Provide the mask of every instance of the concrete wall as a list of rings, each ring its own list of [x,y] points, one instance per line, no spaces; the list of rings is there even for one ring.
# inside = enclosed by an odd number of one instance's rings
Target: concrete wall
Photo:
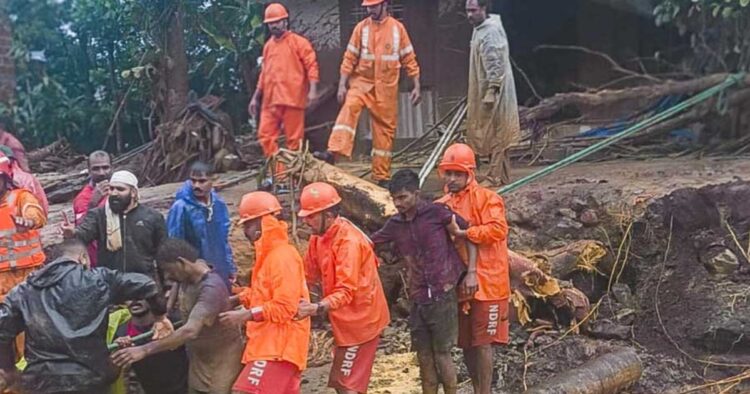
[[[0,102],[7,103],[13,98],[15,87],[15,72],[13,60],[10,55],[12,31],[9,19],[3,12],[4,6],[4,2],[0,0]]]

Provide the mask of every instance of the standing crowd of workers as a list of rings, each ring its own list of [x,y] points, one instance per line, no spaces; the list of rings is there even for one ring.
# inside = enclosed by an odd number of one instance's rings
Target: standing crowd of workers
[[[391,318],[379,273],[375,245],[391,243],[405,262],[408,293],[412,306],[409,321],[413,349],[417,352],[423,393],[457,392],[457,371],[450,351],[460,346],[476,393],[489,394],[492,381],[494,345],[508,344],[510,292],[505,207],[501,197],[478,183],[477,154],[491,156],[488,177],[508,178],[506,150],[518,127],[507,42],[499,17],[487,14],[487,0],[467,0],[466,11],[476,30],[472,39],[468,143],[448,146],[438,167],[446,195],[433,203],[420,197],[419,177],[411,170],[401,170],[390,176],[391,154],[397,121],[398,83],[402,66],[412,81],[411,103],[420,102],[419,65],[405,26],[388,14],[388,0],[363,0],[368,16],[355,27],[342,61],[338,97],[342,105],[326,151],[317,154],[326,161],[351,156],[358,118],[364,107],[371,111],[373,138],[373,179],[388,189],[398,212],[370,237],[341,214],[342,199],[332,185],[312,182],[301,191],[298,215],[313,232],[303,256],[289,240],[287,223],[279,218],[282,207],[275,195],[260,190],[244,195],[239,206],[240,226],[256,252],[248,288],[236,287],[237,271],[228,239],[231,225],[228,207],[213,187],[212,167],[194,162],[167,216],[140,203],[139,181],[130,171],[114,171],[110,155],[99,150],[88,157],[89,181],[73,201],[73,223],[66,217],[59,229],[64,239],[52,261],[47,262],[38,231],[47,223],[47,201],[37,180],[29,172],[22,146],[8,133],[0,133],[0,185],[0,393],[124,393],[122,370],[147,393],[299,393],[308,355],[312,316],[327,316],[333,333],[335,347],[328,385],[339,393],[366,393],[381,337]],[[306,38],[289,31],[288,11],[278,3],[266,7],[265,21],[272,36],[265,45],[263,71],[248,110],[260,119],[258,134],[265,156],[275,156],[282,128],[289,148],[299,150],[304,132],[304,109],[308,102],[317,98],[318,68],[313,47]],[[283,182],[283,168],[275,167],[276,180]]]

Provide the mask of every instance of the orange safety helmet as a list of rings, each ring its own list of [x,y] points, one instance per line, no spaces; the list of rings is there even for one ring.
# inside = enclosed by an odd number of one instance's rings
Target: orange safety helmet
[[[445,152],[442,160],[438,167],[439,171],[443,171],[452,170],[472,173],[476,167],[476,163],[474,151],[467,144],[457,143],[448,147]]]
[[[275,196],[269,193],[261,191],[256,191],[244,195],[241,200],[239,208],[240,220],[240,224],[260,217],[265,215],[274,214],[279,212],[283,209]]]
[[[362,5],[364,7],[371,6],[375,6],[380,4],[384,2],[386,0],[363,0]]]
[[[341,198],[334,187],[326,183],[321,182],[317,182],[307,185],[303,190],[300,197],[300,210],[297,216],[304,217],[323,211],[340,203],[342,199]]]
[[[266,7],[265,12],[264,19],[263,23],[270,23],[289,18],[288,13],[286,9],[282,4],[278,3],[271,3]]]

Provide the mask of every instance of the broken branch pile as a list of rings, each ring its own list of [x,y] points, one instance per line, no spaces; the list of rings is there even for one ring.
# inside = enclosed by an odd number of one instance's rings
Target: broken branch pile
[[[156,138],[146,152],[140,175],[144,184],[158,184],[177,181],[185,179],[190,164],[198,160],[212,164],[217,171],[224,171],[230,169],[239,169],[240,159],[235,148],[235,143],[231,128],[231,121],[228,115],[219,109],[224,99],[210,95],[197,100],[193,100],[179,115],[176,120],[159,125],[155,130]]]
[[[716,85],[727,79],[730,74],[715,74],[687,81],[669,81],[622,89],[606,89],[601,91],[561,93],[541,101],[537,106],[520,109],[521,122],[527,130],[532,129],[525,140],[511,148],[511,156],[517,158],[531,155],[535,162],[547,147],[559,152],[552,154],[549,160],[553,161],[592,144],[591,139],[578,136],[578,129],[611,125],[603,128],[603,132],[618,130],[664,110],[657,103],[670,97],[678,101]],[[745,77],[739,88],[705,101],[674,117],[652,125],[618,143],[604,152],[604,156],[628,157],[637,155],[648,148],[655,154],[666,152],[665,139],[670,133],[707,120],[714,114],[724,115],[727,111],[742,112],[742,106],[750,100],[750,77]],[[750,137],[745,136],[713,147],[716,153],[741,153],[750,149]],[[542,145],[538,146],[542,137],[546,138]],[[594,141],[604,138],[597,136]],[[672,149],[685,147],[676,146]]]
[[[53,143],[44,147],[31,151],[27,155],[27,159],[32,172],[36,174],[65,171],[78,165],[85,161],[85,157],[76,153],[65,138],[61,138]]]

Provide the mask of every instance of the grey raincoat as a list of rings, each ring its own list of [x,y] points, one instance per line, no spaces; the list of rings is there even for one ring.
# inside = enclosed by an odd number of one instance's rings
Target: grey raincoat
[[[520,133],[517,99],[507,37],[500,16],[492,14],[480,25],[475,27],[471,42],[467,122],[467,142],[479,156],[493,155],[490,176],[505,178],[508,170],[496,167],[506,161],[505,152],[518,137]],[[504,177],[501,172],[506,172]]]

